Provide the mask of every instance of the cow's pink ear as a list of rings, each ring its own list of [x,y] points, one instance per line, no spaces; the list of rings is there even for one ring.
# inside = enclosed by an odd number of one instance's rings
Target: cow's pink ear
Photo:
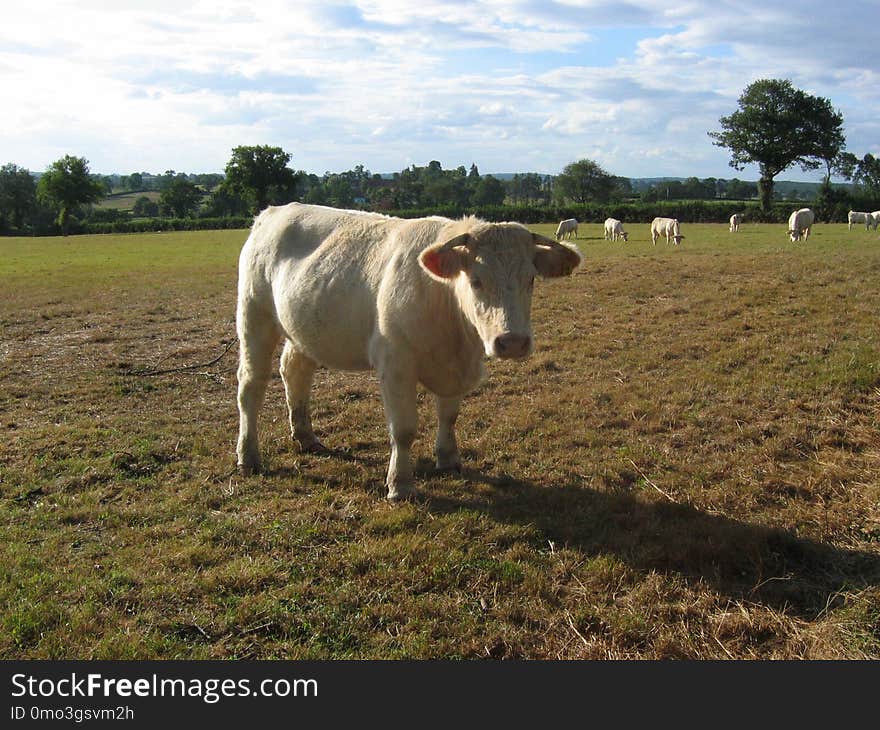
[[[533,235],[536,246],[535,250],[534,263],[539,275],[546,278],[560,277],[569,275],[581,265],[581,254],[575,249],[548,238],[534,234]]]
[[[465,268],[467,253],[457,246],[451,245],[452,241],[447,243],[434,245],[424,250],[419,257],[420,264],[431,276],[439,280],[447,280],[455,277]]]

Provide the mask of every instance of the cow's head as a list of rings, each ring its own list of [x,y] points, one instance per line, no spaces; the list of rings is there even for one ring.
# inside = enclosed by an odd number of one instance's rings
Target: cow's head
[[[788,232],[790,237],[790,241],[793,242],[797,242],[800,238],[800,232],[797,230],[789,230]]]
[[[478,224],[470,230],[426,249],[419,256],[419,263],[431,277],[453,286],[462,312],[479,334],[486,354],[491,357],[508,358],[525,358],[533,349],[530,315],[534,276],[557,277],[569,275],[580,265],[581,257],[576,250],[549,238],[533,234],[520,224],[512,223]]]
[[[627,242],[628,240],[628,233],[624,231],[622,231],[620,235],[621,235],[624,241]]]

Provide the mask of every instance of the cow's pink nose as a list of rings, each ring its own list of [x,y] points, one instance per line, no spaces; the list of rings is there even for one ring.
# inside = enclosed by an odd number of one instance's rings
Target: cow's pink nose
[[[527,335],[520,335],[509,333],[496,337],[494,341],[494,353],[500,358],[521,358],[528,355],[530,346],[530,337]]]

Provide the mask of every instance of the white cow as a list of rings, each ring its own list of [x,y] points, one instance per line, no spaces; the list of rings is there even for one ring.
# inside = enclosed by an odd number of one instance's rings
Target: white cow
[[[814,214],[812,210],[808,208],[802,208],[792,213],[788,222],[788,230],[792,243],[802,239],[806,241],[809,237],[811,228],[814,222]]]
[[[566,237],[567,234],[573,233],[575,238],[577,238],[578,226],[578,221],[574,218],[562,220],[559,224],[556,233],[556,239],[560,240]]]
[[[739,228],[742,218],[740,214],[731,214],[729,221],[729,228],[730,232],[737,232]]]
[[[437,468],[461,468],[454,427],[462,397],[484,379],[483,357],[524,358],[534,349],[530,313],[534,276],[558,277],[570,274],[580,265],[581,255],[573,248],[531,232],[519,223],[488,223],[470,216],[456,221],[438,217],[407,220],[376,214],[295,203],[264,210],[256,219],[239,257],[237,328],[240,344],[238,399],[240,426],[237,447],[238,464],[245,475],[261,469],[256,419],[271,373],[273,352],[280,341],[284,343],[280,367],[287,400],[292,434],[303,450],[322,450],[311,424],[309,400],[314,371],[320,365],[336,370],[377,370],[390,435],[391,453],[386,482],[388,499],[400,499],[411,493],[414,479],[410,451],[417,429],[417,383],[435,394],[438,424],[435,452]]]
[[[651,227],[651,234],[652,242],[655,246],[658,237],[664,235],[668,244],[671,237],[676,245],[685,237],[681,234],[679,221],[673,218],[659,217],[655,217],[652,222]]]
[[[867,224],[873,229],[871,230],[876,230],[880,222],[880,211],[875,211],[871,213],[871,218],[872,218],[871,222]]]
[[[622,222],[613,218],[607,218],[604,223],[604,239],[614,241],[621,239],[626,242],[628,239],[628,233],[624,231]]]
[[[873,214],[866,212],[851,211],[848,212],[848,230],[852,229],[853,224],[864,223],[867,231],[873,223]]]

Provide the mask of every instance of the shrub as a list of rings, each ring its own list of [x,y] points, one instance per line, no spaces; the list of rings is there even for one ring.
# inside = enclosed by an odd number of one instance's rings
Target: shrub
[[[448,206],[432,208],[388,211],[390,215],[408,218],[436,215],[457,218],[467,214],[474,214],[489,221],[515,221],[528,224],[553,222],[574,217],[580,222],[599,223],[610,217],[633,223],[650,223],[655,216],[675,217],[683,222],[696,223],[726,223],[733,213],[742,213],[748,221],[775,223],[786,222],[795,203],[777,203],[765,214],[756,201],[722,201],[680,200],[649,203],[640,201],[601,203],[577,205],[523,206]]]
[[[253,221],[251,216],[238,216],[236,217],[202,218],[148,218],[100,223],[82,224],[76,232],[97,234],[112,233],[129,233],[154,232],[170,230],[179,231],[231,229],[249,228]]]

